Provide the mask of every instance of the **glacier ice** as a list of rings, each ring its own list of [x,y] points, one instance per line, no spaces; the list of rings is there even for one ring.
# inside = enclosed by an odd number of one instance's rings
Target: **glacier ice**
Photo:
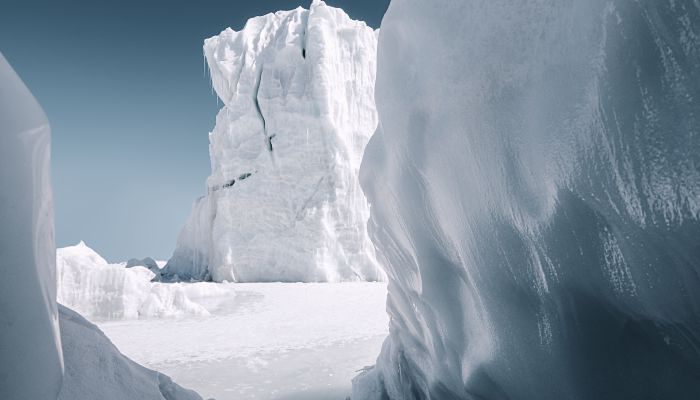
[[[176,384],[167,376],[139,365],[123,355],[119,351],[99,329],[75,312],[59,304],[60,328],[66,368],[63,383],[58,400],[96,399],[109,400],[202,400],[200,396],[193,391],[183,388]]]
[[[700,392],[700,32],[700,8],[697,2],[678,0],[639,1],[611,0],[514,2],[509,0],[441,1],[392,0],[379,33],[376,93],[379,128],[368,144],[361,167],[361,183],[371,206],[369,230],[389,279],[390,333],[375,367],[355,378],[353,399],[697,399]]]
[[[250,19],[238,33],[230,28],[205,41],[204,52],[215,91],[224,104],[216,118],[216,125],[209,136],[212,173],[207,180],[207,194],[197,201],[178,239],[176,250],[163,271],[166,278],[245,282],[256,281],[321,281],[382,280],[384,276],[376,261],[366,230],[369,209],[357,178],[363,150],[377,123],[373,92],[376,66],[376,32],[363,22],[352,20],[341,10],[315,0],[308,10],[299,8]]]
[[[210,313],[201,305],[191,300],[189,294],[190,290],[180,283],[167,284],[151,281],[157,274],[143,266],[133,264],[144,264],[143,260],[117,264],[111,264],[83,242],[76,245],[57,249],[56,258],[58,281],[57,301],[94,321],[159,317],[206,316]],[[145,264],[149,264],[152,268],[158,268],[156,262],[145,258]]]
[[[61,385],[63,367],[56,301],[53,213],[49,168],[50,156],[50,128],[43,110],[0,52],[0,188],[0,260],[3,277],[0,281],[0,399],[55,399]]]

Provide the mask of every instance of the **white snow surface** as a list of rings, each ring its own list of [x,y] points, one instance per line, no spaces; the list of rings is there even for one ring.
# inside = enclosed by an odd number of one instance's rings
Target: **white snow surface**
[[[350,393],[350,381],[357,371],[374,362],[388,331],[388,317],[385,311],[386,284],[379,282],[317,283],[208,283],[197,282],[183,284],[196,289],[209,284],[219,288],[219,295],[196,299],[210,314],[206,317],[183,316],[178,318],[107,321],[98,322],[100,327],[125,355],[146,366],[166,373],[179,383],[196,390],[203,396],[224,400],[298,399],[303,400],[344,400]]]
[[[98,328],[75,312],[59,304],[60,326],[63,351],[66,366],[63,382],[58,400],[96,399],[107,400],[202,400],[200,396],[193,391],[185,389],[176,384],[167,376],[139,365],[123,355]]]
[[[240,282],[265,281],[336,281],[381,280],[385,277],[378,265],[366,231],[369,208],[357,181],[362,152],[377,123],[374,96],[376,32],[363,22],[351,20],[342,10],[327,6],[323,1],[314,1],[308,10],[299,8],[250,19],[241,31],[228,29],[205,41],[204,50],[214,89],[224,105],[216,117],[216,126],[209,135],[212,173],[207,180],[207,194],[196,201],[191,214],[179,237],[176,250],[163,272],[171,278]]]
[[[221,295],[218,285],[203,283],[197,286],[187,285],[180,283],[168,284],[150,281],[156,276],[151,270],[141,266],[127,268],[125,263],[111,264],[81,241],[78,245],[58,249],[56,253],[56,262],[58,273],[58,302],[78,312],[92,321],[122,319],[173,317],[188,315],[205,316],[209,314],[207,310],[191,299]]]
[[[379,33],[376,92],[379,128],[367,146],[361,169],[361,182],[371,206],[369,230],[389,279],[390,335],[375,366],[355,379],[353,400],[496,399],[526,400],[597,399],[697,399],[700,392],[700,274],[700,200],[700,84],[700,4],[686,0],[631,1],[392,0]]]
[[[56,294],[52,195],[50,183],[50,127],[43,110],[0,52],[0,188],[0,267],[3,277],[0,281],[0,399],[29,399],[34,400],[55,399],[61,385],[63,364],[55,298]]]

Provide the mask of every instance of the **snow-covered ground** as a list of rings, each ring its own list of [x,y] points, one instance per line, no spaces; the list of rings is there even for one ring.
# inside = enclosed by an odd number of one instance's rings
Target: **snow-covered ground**
[[[147,367],[161,371],[183,386],[194,389],[205,398],[212,397],[218,400],[273,399],[345,399],[350,393],[350,380],[365,366],[373,364],[388,330],[388,319],[385,311],[386,283],[258,283],[243,284],[231,283],[191,283],[187,289],[189,299],[207,309],[210,315],[172,318],[152,318],[102,322],[97,324],[124,354]],[[201,297],[196,294],[209,292],[215,286],[216,296]]]

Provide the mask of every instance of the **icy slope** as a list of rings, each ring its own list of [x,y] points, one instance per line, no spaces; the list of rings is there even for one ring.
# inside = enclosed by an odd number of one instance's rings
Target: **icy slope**
[[[53,213],[49,168],[50,156],[50,128],[44,112],[0,52],[0,270],[2,274],[0,281],[0,399],[55,399],[61,384],[63,362],[61,353],[56,302]]]
[[[167,376],[139,365],[122,355],[119,351],[99,329],[75,312],[63,306],[59,306],[61,336],[66,366],[64,380],[58,399],[63,400],[91,399],[114,400],[202,400],[195,392],[183,388],[176,384]]]
[[[376,97],[380,128],[367,146],[360,177],[371,207],[370,233],[385,263],[389,281],[390,338],[385,344],[376,368],[356,379],[353,400],[374,399],[697,399],[700,388],[700,61],[700,8],[692,1],[548,1],[516,2],[504,0],[440,1],[393,0],[379,34]]]
[[[147,318],[152,317],[205,316],[209,315],[206,309],[192,300],[190,296],[198,296],[198,289],[210,292],[210,296],[221,292],[211,285],[200,285],[196,288],[178,283],[168,284],[150,281],[155,277],[154,272],[142,266],[127,267],[123,264],[110,264],[82,241],[78,245],[58,249],[56,256],[58,279],[58,302],[73,309],[93,321],[121,319]],[[152,267],[158,268],[154,261]]]
[[[352,20],[342,11],[315,0],[309,10],[299,8],[251,19],[240,32],[228,29],[205,41],[204,50],[215,91],[224,104],[217,116],[215,129],[209,134],[212,173],[207,182],[207,194],[196,202],[191,215],[179,237],[177,247],[164,272],[169,277],[238,281],[321,281],[374,280],[383,279],[366,232],[366,221],[370,213],[357,179],[362,152],[377,123],[373,97],[375,73],[376,32],[362,22]]]

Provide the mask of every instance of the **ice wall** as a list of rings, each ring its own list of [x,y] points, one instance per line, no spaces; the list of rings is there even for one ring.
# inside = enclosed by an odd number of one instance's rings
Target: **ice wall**
[[[2,274],[0,281],[0,399],[16,400],[133,399],[202,400],[198,395],[175,384],[166,376],[140,366],[122,355],[100,331],[77,314],[56,303],[56,256],[50,172],[50,129],[45,113],[0,52],[0,188],[0,270]],[[105,261],[96,254],[85,254],[83,261]]]
[[[50,155],[50,129],[45,113],[0,52],[0,270],[2,274],[0,281],[0,399],[55,399],[61,386],[63,367],[56,301],[53,214],[49,169]]]
[[[204,50],[215,91],[224,104],[216,118],[216,126],[209,136],[212,173],[207,182],[207,194],[196,202],[191,215],[179,237],[177,247],[164,272],[167,277],[240,281],[330,281],[383,279],[365,229],[369,211],[357,178],[362,152],[377,123],[373,92],[375,78],[376,32],[362,22],[352,20],[342,11],[315,0],[309,10],[298,8],[251,19],[240,32],[228,29],[205,41]]]
[[[380,128],[368,144],[361,169],[361,182],[371,206],[370,231],[389,277],[390,335],[375,367],[355,379],[353,399],[696,399],[700,390],[700,47],[700,7],[694,1],[514,1],[505,0],[441,1],[393,0],[383,21],[379,37],[376,97]]]

